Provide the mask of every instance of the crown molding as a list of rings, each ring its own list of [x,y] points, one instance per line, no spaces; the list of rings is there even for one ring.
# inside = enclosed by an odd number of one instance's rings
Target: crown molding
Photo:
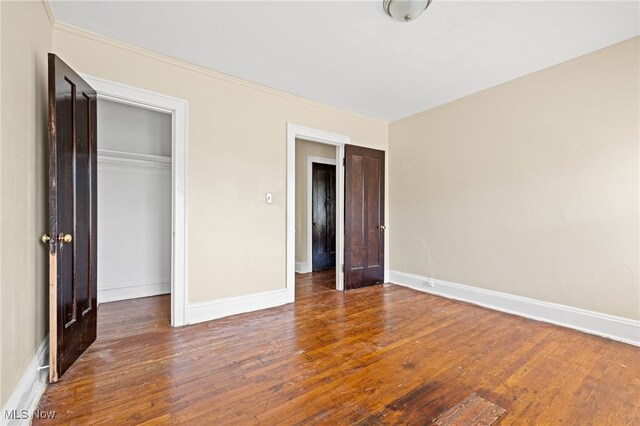
[[[56,21],[50,6],[50,4],[48,0],[42,0],[42,3],[44,7],[49,21],[53,28],[55,25]]]
[[[51,11],[48,0],[42,0],[52,25],[55,30],[68,33],[117,48],[147,57],[174,66],[178,67],[213,78],[230,83],[239,85],[284,98],[290,100],[323,109],[336,113],[387,127],[389,122],[360,114],[306,98],[258,84],[220,72],[184,61],[123,42],[55,20],[55,18]]]

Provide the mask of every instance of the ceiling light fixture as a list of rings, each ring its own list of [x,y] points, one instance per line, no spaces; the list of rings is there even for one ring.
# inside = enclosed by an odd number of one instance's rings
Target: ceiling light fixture
[[[430,4],[432,0],[384,0],[383,5],[385,12],[394,19],[401,22],[409,22],[418,18]]]

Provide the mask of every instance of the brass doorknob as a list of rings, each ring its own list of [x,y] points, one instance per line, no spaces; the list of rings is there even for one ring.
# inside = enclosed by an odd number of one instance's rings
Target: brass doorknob
[[[42,243],[47,244],[50,242],[50,238],[49,234],[43,234],[41,238]]]
[[[385,225],[380,225],[379,229],[381,230],[379,231],[383,231],[387,228],[386,227]]]
[[[58,237],[58,241],[62,243],[71,243],[73,239],[72,235],[70,234],[68,234],[60,233]]]

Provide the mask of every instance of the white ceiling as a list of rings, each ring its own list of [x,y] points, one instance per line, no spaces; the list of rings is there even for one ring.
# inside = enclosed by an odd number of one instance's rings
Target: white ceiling
[[[468,2],[436,0],[418,20],[407,24],[394,21],[383,13],[382,1],[285,1],[134,2],[56,1],[50,3],[56,20],[140,47],[270,87],[383,120],[390,121],[430,108],[627,39],[640,34],[640,3],[636,1],[621,2],[605,1],[557,1],[553,2],[477,1]]]

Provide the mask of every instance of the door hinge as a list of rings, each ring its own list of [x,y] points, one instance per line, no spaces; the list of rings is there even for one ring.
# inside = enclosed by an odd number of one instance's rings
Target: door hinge
[[[346,265],[342,264],[341,269],[344,274],[345,271],[345,266]]]
[[[343,166],[346,166],[346,158],[343,158]]]

